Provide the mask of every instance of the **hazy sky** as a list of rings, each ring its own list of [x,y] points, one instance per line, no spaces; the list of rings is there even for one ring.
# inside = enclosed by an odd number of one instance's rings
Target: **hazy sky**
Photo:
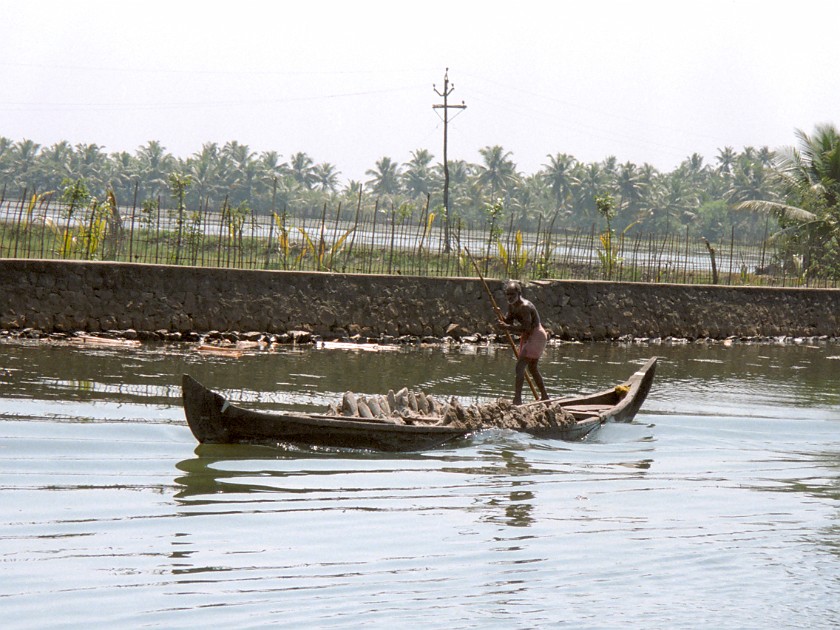
[[[383,155],[404,163],[415,149],[426,148],[442,161],[443,124],[433,84],[442,90],[445,68],[455,86],[449,103],[467,103],[466,111],[453,111],[449,127],[449,158],[480,162],[479,148],[501,144],[524,174],[533,174],[547,162],[547,154],[568,153],[585,162],[610,157],[670,170],[694,151],[713,163],[720,147],[794,145],[796,128],[810,132],[818,122],[840,123],[840,57],[837,46],[840,5],[836,0],[693,0],[464,1],[378,2],[363,0],[298,2],[187,0],[0,0],[0,135],[16,141],[29,138],[45,147],[59,140],[102,145],[107,152],[133,151],[150,140],[158,140],[172,154],[185,159],[207,142],[239,141],[255,152],[276,150],[285,162],[294,152],[305,151],[316,163],[332,162],[346,179],[368,180],[365,174]]]

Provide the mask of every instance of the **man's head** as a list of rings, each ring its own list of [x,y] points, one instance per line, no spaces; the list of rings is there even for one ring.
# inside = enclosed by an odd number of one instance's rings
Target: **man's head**
[[[510,280],[504,284],[504,292],[507,300],[509,304],[513,304],[519,300],[522,291],[521,286],[516,280]]]

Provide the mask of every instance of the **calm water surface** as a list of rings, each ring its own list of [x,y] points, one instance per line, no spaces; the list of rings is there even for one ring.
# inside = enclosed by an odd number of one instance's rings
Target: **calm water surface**
[[[543,363],[549,392],[560,395],[610,386],[626,377],[651,354],[662,356],[653,391],[633,424],[605,426],[582,443],[544,441],[509,432],[487,432],[445,450],[401,455],[294,448],[197,446],[182,417],[179,378],[184,371],[254,408],[320,410],[344,392],[381,393],[407,385],[470,402],[510,395],[513,363],[505,348],[398,349],[379,352],[309,349],[248,354],[238,359],[203,356],[187,347],[145,347],[141,350],[87,350],[46,345],[0,344],[0,608],[4,627],[235,627],[614,628],[837,628],[840,616],[840,346],[638,346],[574,345],[549,348]]]

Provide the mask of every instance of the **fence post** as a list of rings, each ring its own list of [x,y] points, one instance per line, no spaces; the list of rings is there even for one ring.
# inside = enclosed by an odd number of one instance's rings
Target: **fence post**
[[[734,223],[731,227],[730,249],[729,264],[729,275],[727,284],[730,285],[732,284],[733,269],[734,253],[734,234],[735,228]]]

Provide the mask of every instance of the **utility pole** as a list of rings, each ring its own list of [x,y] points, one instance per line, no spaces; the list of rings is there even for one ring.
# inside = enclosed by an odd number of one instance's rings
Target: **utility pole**
[[[457,109],[464,110],[466,106],[463,101],[460,105],[452,105],[448,104],[448,97],[454,89],[454,84],[450,85],[448,77],[448,68],[446,68],[443,91],[439,91],[433,83],[433,88],[436,93],[443,98],[443,104],[434,104],[432,109],[443,109],[444,132],[443,141],[444,194],[443,192],[444,214],[444,227],[445,253],[449,253],[451,249],[450,240],[450,220],[449,197],[449,175],[447,151],[448,139],[448,109]]]

